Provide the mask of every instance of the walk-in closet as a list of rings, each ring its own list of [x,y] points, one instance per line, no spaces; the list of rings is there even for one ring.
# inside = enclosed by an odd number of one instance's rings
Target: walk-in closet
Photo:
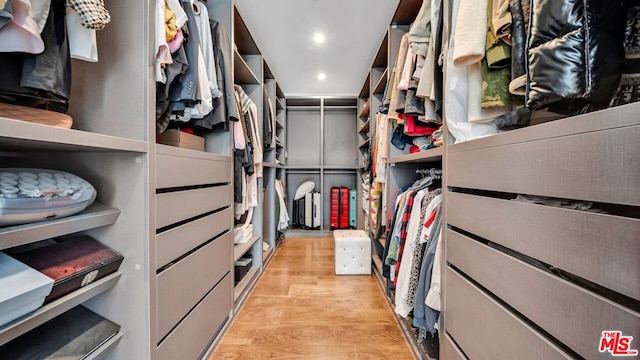
[[[103,0],[0,0],[0,360],[27,360],[404,359],[436,360],[603,359],[640,357],[640,6],[639,1],[531,0],[161,0],[142,2]]]

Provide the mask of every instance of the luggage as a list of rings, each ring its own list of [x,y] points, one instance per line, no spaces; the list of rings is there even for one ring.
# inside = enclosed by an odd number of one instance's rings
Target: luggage
[[[357,192],[354,188],[349,191],[349,225],[352,229],[356,229],[357,227]]]
[[[330,226],[331,230],[340,229],[345,229],[349,227],[349,189],[345,187],[331,187],[331,201],[330,222]]]
[[[293,212],[291,217],[292,221],[292,228],[303,228],[305,225],[305,199],[304,197],[300,199],[293,201]]]
[[[82,306],[77,306],[2,346],[2,358],[16,360],[51,359],[79,360],[91,358],[91,356],[96,350],[119,332],[120,326],[104,318]]]
[[[304,207],[305,211],[304,215],[305,223],[305,228],[314,230],[320,228],[320,214],[321,200],[321,196],[319,192],[312,192],[305,195],[305,200]]]
[[[12,256],[23,263],[41,272],[55,281],[51,293],[45,298],[45,303],[49,302],[74,291],[118,270],[123,260],[123,256],[90,237],[85,235],[79,235],[53,244],[19,253]]]

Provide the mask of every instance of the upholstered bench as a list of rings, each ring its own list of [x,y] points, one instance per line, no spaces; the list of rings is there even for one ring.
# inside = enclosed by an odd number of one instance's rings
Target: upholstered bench
[[[333,232],[335,253],[334,258],[336,275],[348,275],[371,274],[371,240],[363,230],[336,230]]]

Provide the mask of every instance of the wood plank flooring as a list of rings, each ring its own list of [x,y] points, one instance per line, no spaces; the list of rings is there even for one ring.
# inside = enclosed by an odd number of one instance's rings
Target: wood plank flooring
[[[333,238],[288,238],[281,246],[210,359],[329,359],[333,360],[376,359],[414,359],[413,355],[392,312],[373,275],[335,276],[333,270]]]

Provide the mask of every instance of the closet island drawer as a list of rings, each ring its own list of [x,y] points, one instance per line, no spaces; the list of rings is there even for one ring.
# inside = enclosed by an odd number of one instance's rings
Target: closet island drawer
[[[561,342],[585,358],[590,359],[609,359],[611,355],[599,353],[597,345],[602,335],[602,331],[613,329],[621,331],[625,335],[640,339],[640,314],[615,303],[547,272],[451,230],[447,232],[447,261],[527,318],[532,321]]]
[[[571,359],[571,357],[544,337],[484,293],[449,267],[446,268],[445,328],[469,359],[504,359],[535,360]]]
[[[640,250],[640,220],[631,218],[558,208],[554,207],[452,192],[447,192],[447,219],[449,224],[456,227],[571,273],[640,301]]]
[[[162,145],[156,145],[156,152],[157,172],[156,176],[157,188],[161,189],[166,188],[191,186],[205,184],[230,183],[232,178],[232,161],[231,157]]]
[[[231,274],[227,274],[226,276],[164,340],[158,345],[158,360],[174,360],[178,359],[193,360],[200,359],[204,352],[224,324],[232,308],[233,302],[233,283]]]
[[[214,240],[157,275],[158,315],[158,337],[163,338],[214,286],[221,279],[229,272],[232,266],[233,242],[233,234],[229,232],[219,238]]]
[[[161,233],[156,236],[156,265],[158,269],[166,265],[175,259],[185,254],[223,232],[230,230],[233,225],[233,213],[231,208],[226,209],[209,215]]]
[[[233,190],[231,185],[225,185],[189,190],[156,194],[156,205],[157,209],[156,218],[156,228],[160,228],[212,211],[232,205]]]
[[[603,131],[591,132],[498,146],[479,148],[458,152],[456,145],[452,146],[447,156],[447,186],[457,187],[592,201],[636,206],[640,206],[640,168],[636,162],[640,157],[640,147],[637,142],[640,137],[640,126],[630,126]],[[460,144],[459,149],[467,149],[470,145]]]
[[[464,356],[448,334],[444,334],[444,341],[441,341],[442,347],[440,352],[442,360],[466,360],[468,359]]]

